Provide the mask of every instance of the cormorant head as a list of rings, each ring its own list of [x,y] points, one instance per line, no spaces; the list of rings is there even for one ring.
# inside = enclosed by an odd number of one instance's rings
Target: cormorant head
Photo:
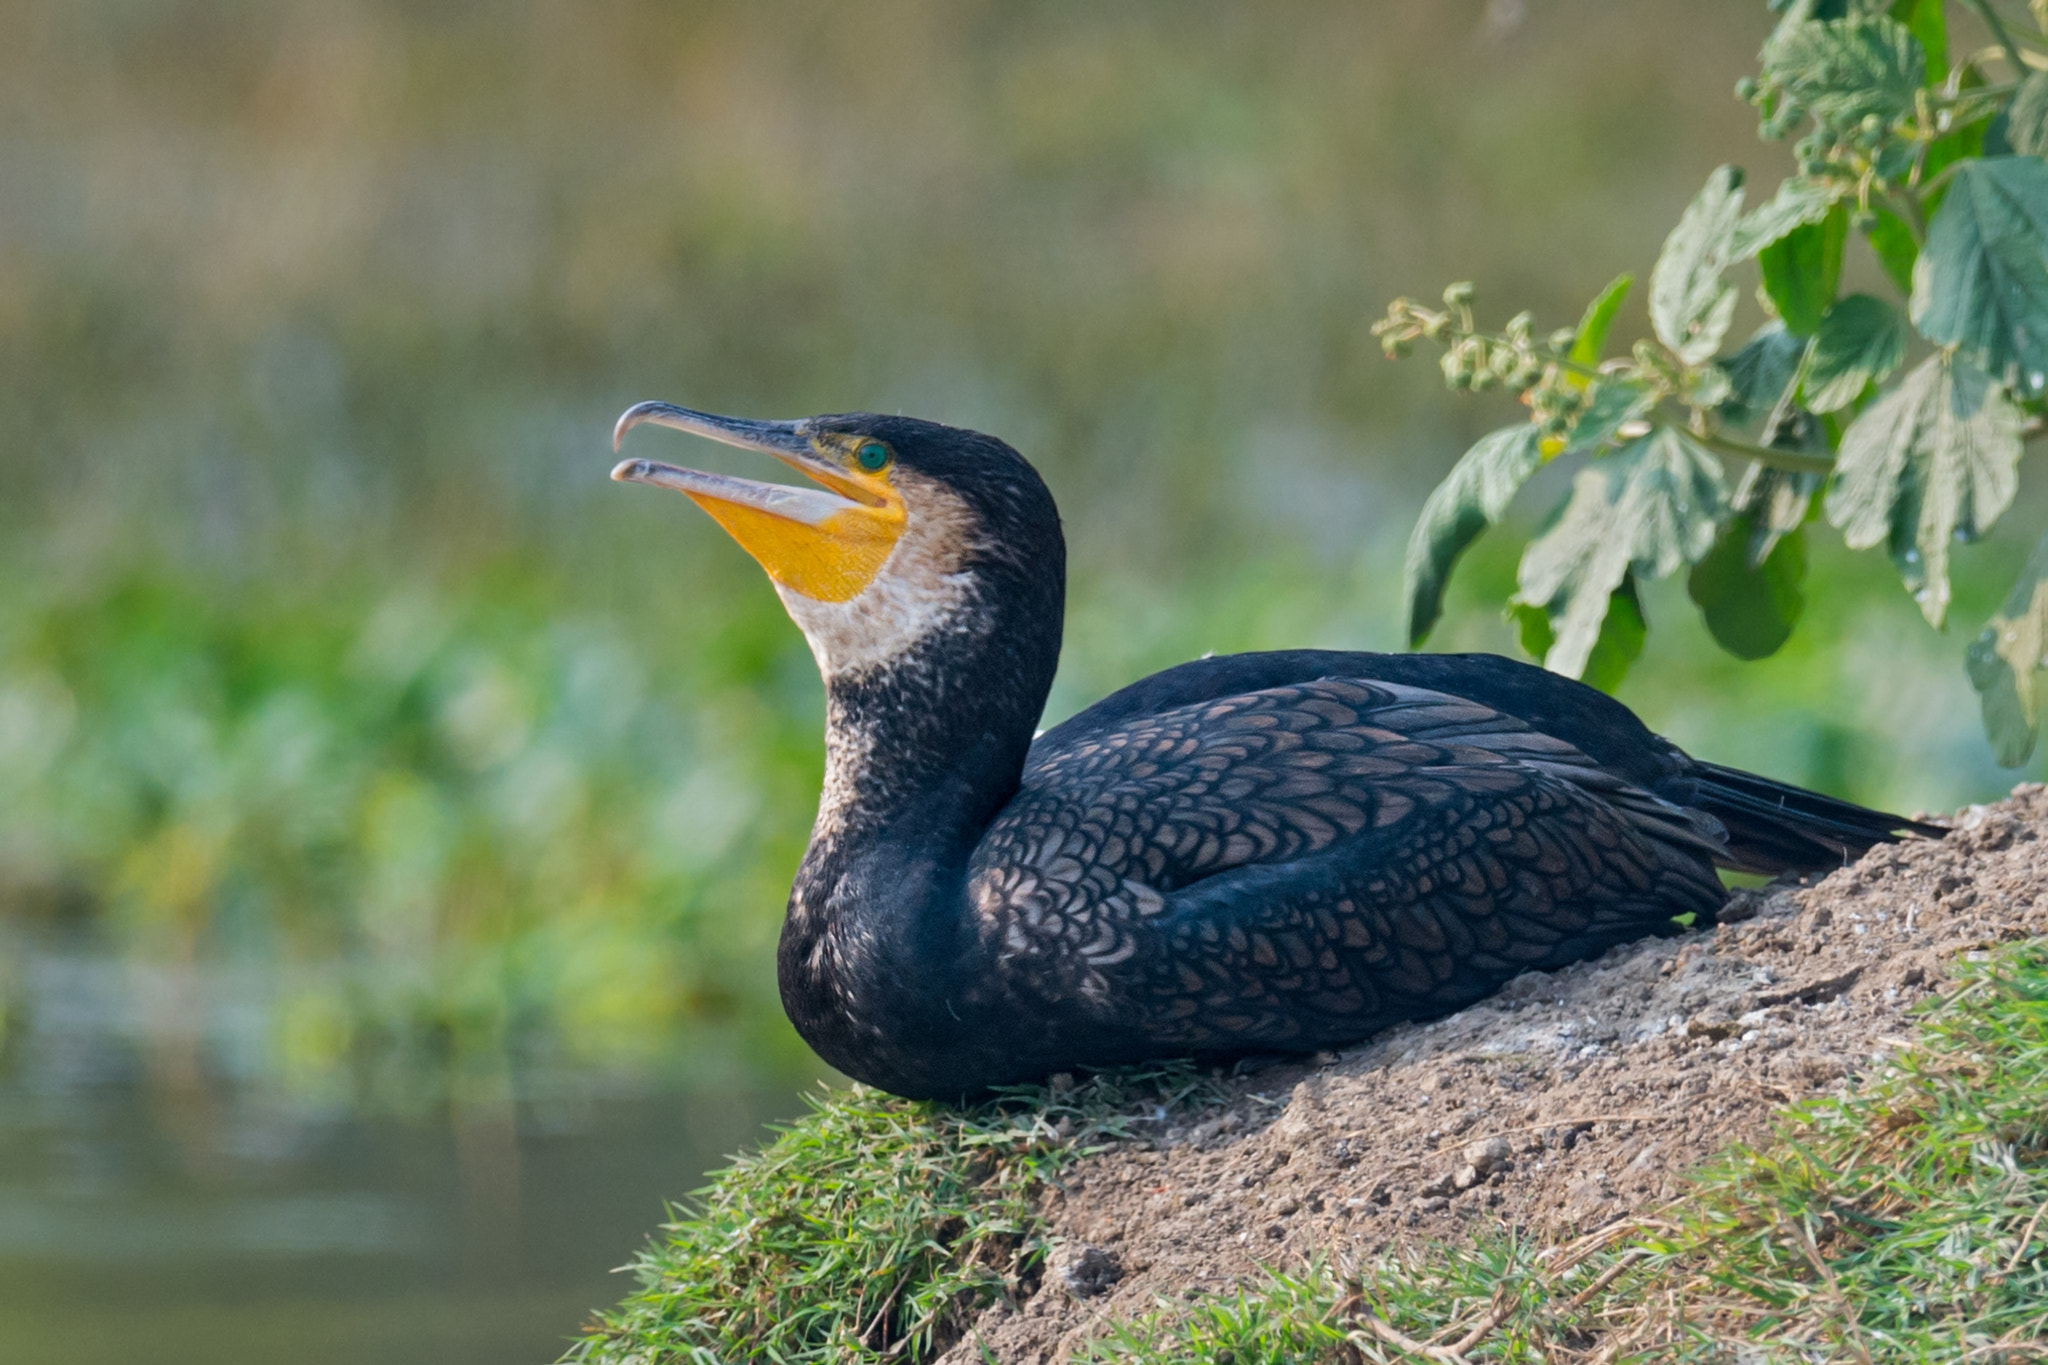
[[[679,490],[709,514],[763,566],[808,641],[828,682],[888,664],[939,632],[980,634],[1014,625],[996,620],[1001,605],[1022,608],[1027,619],[1050,613],[1055,652],[1064,583],[1064,547],[1052,498],[1034,469],[1009,446],[990,436],[917,419],[858,412],[791,421],[763,421],[706,414],[656,401],[628,408],[614,428],[615,451],[635,425],[658,424],[773,456],[811,479],[817,487],[785,486],[638,459],[620,461],[611,477]]]

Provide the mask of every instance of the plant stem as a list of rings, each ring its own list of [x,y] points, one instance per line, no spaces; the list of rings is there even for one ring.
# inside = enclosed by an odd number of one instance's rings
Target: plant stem
[[[1919,197],[1909,191],[1886,189],[1879,190],[1882,197],[1894,210],[1907,227],[1917,246],[1925,246],[1926,221]]]
[[[1694,433],[1691,439],[1721,454],[1751,460],[1777,470],[1794,473],[1828,474],[1836,467],[1833,457],[1764,447],[1717,434]]]
[[[1963,0],[1967,7],[1976,12],[2004,51],[2016,74],[2024,75],[2028,68],[2021,50],[2002,20],[1995,12],[1987,0]]]
[[[1604,378],[1597,366],[1591,366],[1572,361],[1564,356],[1548,357],[1537,351],[1538,357],[1547,363],[1554,364],[1562,371],[1592,380]],[[1494,333],[1467,328],[1459,334],[1460,338],[1469,337],[1484,341],[1495,347],[1513,347],[1517,344],[1503,333]]]
[[[1968,163],[1966,159],[1952,162],[1926,181],[1919,189],[1918,193],[1923,199],[1937,193],[1952,179],[1959,168]]]

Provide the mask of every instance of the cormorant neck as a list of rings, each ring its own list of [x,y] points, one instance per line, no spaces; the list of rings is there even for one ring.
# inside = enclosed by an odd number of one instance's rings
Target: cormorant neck
[[[868,668],[827,676],[826,773],[809,862],[835,852],[850,853],[863,842],[884,838],[943,861],[969,850],[994,814],[1013,796],[1058,663],[1061,600],[999,604],[973,594],[946,622],[898,656]]]

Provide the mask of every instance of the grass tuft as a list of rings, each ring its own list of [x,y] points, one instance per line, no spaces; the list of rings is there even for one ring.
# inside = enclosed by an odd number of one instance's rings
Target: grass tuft
[[[1071,1163],[1185,1105],[1205,1102],[1212,1084],[1188,1065],[1101,1074],[1072,1085],[1017,1087],[969,1109],[903,1101],[859,1085],[813,1098],[811,1114],[781,1129],[772,1143],[721,1171],[635,1263],[642,1288],[594,1326],[567,1358],[582,1365],[641,1365],[925,1359],[952,1342],[976,1311],[1002,1295],[1017,1296],[1033,1287],[1047,1249],[1033,1197]]]

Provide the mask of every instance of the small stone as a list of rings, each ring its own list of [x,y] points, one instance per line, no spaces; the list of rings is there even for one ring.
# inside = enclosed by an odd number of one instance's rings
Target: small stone
[[[1421,1187],[1421,1194],[1424,1198],[1446,1196],[1455,1188],[1464,1188],[1456,1184],[1457,1172],[1447,1172]]]
[[[1450,1205],[1447,1197],[1433,1195],[1419,1198],[1414,1205],[1416,1211],[1424,1214],[1437,1212],[1445,1209]]]
[[[1492,1137],[1467,1144],[1462,1154],[1466,1162],[1475,1169],[1480,1176],[1489,1175],[1501,1167],[1511,1158],[1512,1150],[1507,1140],[1500,1137]]]
[[[1077,1300],[1098,1296],[1113,1287],[1123,1277],[1122,1267],[1114,1254],[1092,1245],[1063,1244],[1054,1251],[1051,1268],[1067,1292]]]
[[[1460,1191],[1468,1190],[1478,1183],[1481,1178],[1477,1170],[1472,1165],[1466,1165],[1459,1168],[1452,1177],[1452,1181],[1454,1188]]]
[[[1719,923],[1728,924],[1744,922],[1756,918],[1760,911],[1761,896],[1750,890],[1740,890],[1731,894],[1721,909],[1716,912],[1716,918]]]

